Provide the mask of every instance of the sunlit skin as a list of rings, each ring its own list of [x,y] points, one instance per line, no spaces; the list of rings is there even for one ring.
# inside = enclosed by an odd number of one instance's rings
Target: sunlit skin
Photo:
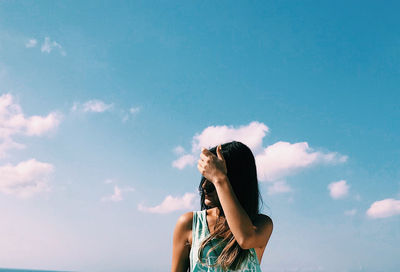
[[[213,208],[207,209],[207,223],[211,232],[213,231],[219,211],[218,205],[223,208],[226,220],[231,231],[239,245],[244,249],[255,248],[260,265],[263,254],[272,232],[273,226],[271,219],[267,216],[262,214],[253,223],[239,202],[231,186],[227,176],[226,164],[221,151],[221,145],[216,149],[217,156],[203,147],[198,162],[197,167],[199,171],[207,180],[207,182],[212,182],[215,187],[215,191],[206,195],[204,203]],[[180,217],[175,227],[173,238],[172,267],[171,272],[186,272],[189,267],[189,255],[191,244],[193,212],[187,212]]]
[[[210,207],[216,207],[220,205],[220,203],[218,197],[218,196],[215,190],[213,192],[209,193],[206,191],[205,193],[205,197],[204,201],[205,205],[206,205]],[[207,181],[201,186],[204,188]]]

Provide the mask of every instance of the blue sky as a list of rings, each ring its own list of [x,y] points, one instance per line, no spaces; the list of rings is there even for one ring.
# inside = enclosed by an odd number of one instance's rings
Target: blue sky
[[[264,271],[395,271],[400,265],[400,178],[399,101],[400,45],[399,4],[394,1],[381,3],[370,1],[250,1],[191,2],[187,1],[0,1],[0,267],[85,271],[168,271],[171,262],[172,233],[177,219],[182,213],[199,209],[199,198],[196,194],[200,175],[195,165],[202,146],[209,147],[233,140],[240,140],[251,148],[255,156],[264,205],[262,211],[274,220],[274,230],[260,265]]]

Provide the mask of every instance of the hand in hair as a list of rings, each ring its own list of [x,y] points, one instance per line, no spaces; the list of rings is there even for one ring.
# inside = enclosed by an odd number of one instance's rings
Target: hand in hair
[[[226,163],[221,151],[221,144],[216,148],[217,156],[216,156],[206,148],[202,148],[202,152],[201,152],[197,167],[201,174],[208,180],[214,184],[216,182],[221,179],[225,178],[227,174],[227,170]]]

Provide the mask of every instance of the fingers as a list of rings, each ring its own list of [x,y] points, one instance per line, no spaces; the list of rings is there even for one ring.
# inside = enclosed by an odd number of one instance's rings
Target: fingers
[[[212,153],[212,152],[207,149],[203,147],[202,146],[202,150],[200,154],[200,157],[204,158],[213,157],[213,156],[218,157]],[[220,145],[216,148],[217,156],[219,152],[220,155],[222,155],[220,151],[221,151],[221,145]]]
[[[202,154],[209,155],[214,155],[212,152],[207,149],[203,147],[202,146],[201,152]]]
[[[204,168],[207,164],[207,163],[201,160],[198,160],[198,165]]]
[[[205,170],[204,166],[200,163],[199,164],[198,162],[197,167],[200,173],[204,176]]]
[[[219,145],[216,150],[217,154],[217,157],[222,160],[224,160],[224,158],[221,151],[222,147],[223,146]]]
[[[223,156],[221,151],[222,147],[220,144],[216,149],[217,156],[216,156],[211,152],[205,148],[203,146],[202,148],[202,152],[200,153],[200,157],[199,162],[201,162],[205,165],[211,163],[217,159],[222,160],[225,164],[225,160]]]
[[[208,156],[203,153],[201,153],[200,156],[200,158],[206,161],[208,158]]]

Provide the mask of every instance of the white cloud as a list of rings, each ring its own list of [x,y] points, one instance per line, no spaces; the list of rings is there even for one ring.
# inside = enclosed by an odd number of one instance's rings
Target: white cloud
[[[174,197],[170,195],[167,196],[161,204],[153,207],[147,207],[142,204],[138,204],[138,210],[143,212],[154,213],[164,214],[173,212],[179,210],[192,210],[196,207],[194,207],[194,202],[196,195],[197,194],[191,193],[184,193],[186,194],[182,197]]]
[[[180,157],[176,160],[172,162],[172,166],[179,169],[183,169],[184,168],[188,165],[194,165],[196,158],[191,154],[187,154]]]
[[[232,126],[210,126],[203,130],[200,134],[196,134],[193,138],[192,143],[192,152],[195,153],[201,150],[202,147],[209,148],[225,142],[235,141],[239,141],[247,145],[251,149],[255,150],[261,147],[264,136],[268,133],[269,129],[265,124],[256,121],[252,121],[249,125],[245,126],[240,126],[239,128],[235,128]]]
[[[123,122],[129,121],[127,120],[131,117],[130,116],[134,115],[140,111],[141,110],[140,107],[131,107],[127,112],[127,114],[125,110],[121,111],[125,114],[124,115],[122,119]]]
[[[140,111],[140,107],[131,107],[129,110],[130,113],[133,114],[134,114]]]
[[[118,202],[123,200],[123,192],[135,191],[133,190],[135,189],[131,187],[121,188],[117,186],[114,186],[114,193],[110,196],[106,196],[100,199],[104,202],[109,201]]]
[[[24,198],[32,196],[33,194],[45,191],[49,191],[48,181],[51,173],[53,172],[54,168],[51,164],[37,161],[36,159],[29,159],[29,160],[21,162],[14,166],[11,164],[7,164],[0,167],[0,192],[6,194],[12,194]]]
[[[354,216],[357,212],[357,210],[356,209],[352,209],[350,210],[346,210],[344,213],[345,215],[350,216]]]
[[[31,48],[36,46],[37,44],[37,40],[35,39],[31,39],[25,44],[26,48]]]
[[[0,144],[0,158],[3,158],[7,156],[7,151],[13,149],[24,149],[26,146],[22,144],[14,142],[11,138],[5,138]]]
[[[120,201],[124,198],[122,198],[122,194],[121,190],[118,186],[114,186],[114,194],[113,194],[110,196],[104,197],[100,200],[105,201],[113,201],[115,202]]]
[[[187,154],[183,152],[179,154],[183,149],[177,147],[175,153],[181,156],[171,163],[174,168],[182,169],[189,165],[193,165],[198,157],[202,147],[209,148],[231,141],[240,141],[249,147],[252,151],[255,157],[258,176],[259,180],[273,183],[269,189],[270,194],[289,192],[292,188],[285,182],[285,178],[307,168],[320,164],[332,164],[343,163],[347,161],[347,156],[340,155],[336,152],[324,152],[315,150],[309,147],[307,142],[292,143],[280,141],[266,147],[262,147],[263,138],[268,134],[269,130],[268,126],[260,122],[254,121],[246,125],[236,128],[229,126],[211,126],[206,128],[200,133],[195,134],[192,139],[191,153]]]
[[[42,44],[41,48],[41,52],[45,53],[49,53],[55,48],[59,50],[60,54],[64,56],[66,55],[66,53],[63,49],[61,45],[55,41],[50,41],[52,40],[48,37],[45,37],[45,39],[43,43]]]
[[[339,181],[330,183],[328,186],[328,188],[330,192],[330,196],[334,199],[342,198],[348,195],[349,186],[344,179]]]
[[[91,100],[84,103],[83,107],[83,111],[86,112],[103,112],[113,107],[113,104],[105,104],[103,101],[94,99],[96,100]]]
[[[225,126],[211,126],[204,129],[201,133],[194,136],[192,140],[192,153],[182,155],[172,163],[172,166],[176,168],[181,169],[189,165],[193,165],[200,152],[202,147],[210,148],[222,143],[232,141],[239,141],[247,145],[251,149],[257,150],[257,149],[261,148],[263,138],[269,130],[267,126],[262,123],[255,121],[246,126],[241,126],[237,128]]]
[[[127,121],[140,111],[140,107],[133,108],[133,107],[129,109],[119,109],[121,108],[114,109],[114,103],[110,103],[108,104],[105,102],[101,100],[97,99],[92,99],[82,103],[77,101],[73,102],[73,103],[70,109],[71,112],[84,113],[90,112],[95,113],[103,113],[107,111],[111,112],[120,116],[121,120],[125,123]]]
[[[92,112],[99,113],[104,112],[111,109],[113,106],[113,104],[107,104],[104,102],[100,100],[96,99],[93,99],[86,102],[82,104],[81,106],[79,102],[74,102],[72,108],[71,106],[71,111],[75,112],[77,111],[88,112]]]
[[[270,195],[280,193],[292,192],[292,188],[284,181],[277,181],[273,183],[272,184],[272,185],[267,188],[267,193]]]
[[[26,131],[27,135],[31,135],[29,136],[35,135],[39,136],[52,129],[55,127],[57,127],[60,122],[61,117],[59,113],[51,113],[46,116],[47,117],[36,116],[32,116],[28,118],[25,122],[26,122]]]
[[[400,200],[392,199],[393,198],[389,198],[379,201],[375,201],[370,207],[367,211],[366,214],[371,218],[383,218],[390,217],[396,215],[400,215]]]
[[[255,156],[257,167],[258,176],[261,181],[268,181],[273,182],[275,181],[296,173],[300,170],[306,168],[322,163],[337,163],[346,161],[347,157],[345,156],[341,156],[334,152],[330,153],[323,153],[310,148],[307,142],[292,143],[280,141],[269,146],[263,150],[263,152]]]
[[[57,112],[52,112],[45,116],[36,116],[25,117],[20,105],[14,102],[14,97],[8,93],[0,96],[0,158],[6,156],[7,150],[14,149],[21,149],[25,147],[23,144],[20,144],[13,141],[12,137],[16,135],[35,136],[40,136],[53,130],[58,126],[62,118],[62,114]]]

